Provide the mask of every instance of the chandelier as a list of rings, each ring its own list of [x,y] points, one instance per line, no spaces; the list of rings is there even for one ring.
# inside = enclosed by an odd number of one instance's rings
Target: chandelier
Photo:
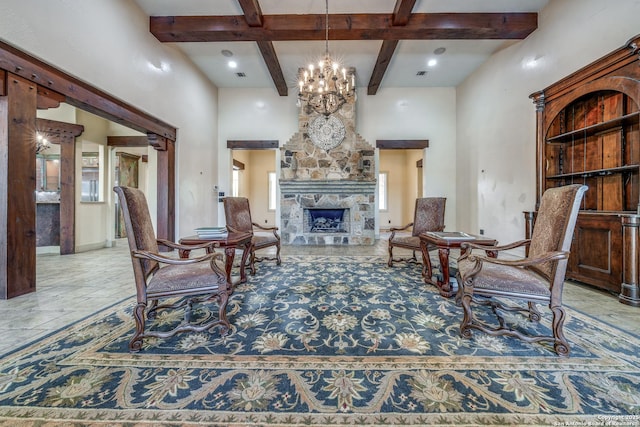
[[[38,154],[50,148],[50,143],[48,139],[41,134],[37,132],[36,139],[36,145],[35,150],[37,155]]]
[[[307,105],[308,111],[314,111],[327,117],[338,110],[347,101],[354,100],[356,96],[355,87],[355,73],[353,69],[341,68],[339,64],[330,57],[328,45],[329,21],[328,0],[325,0],[325,57],[316,64],[312,63],[305,68],[300,68],[298,79],[299,92],[298,97],[298,106]]]

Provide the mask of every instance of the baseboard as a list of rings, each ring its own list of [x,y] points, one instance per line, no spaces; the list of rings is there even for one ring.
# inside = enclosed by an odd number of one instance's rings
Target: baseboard
[[[104,242],[100,242],[81,245],[77,245],[75,249],[76,253],[84,252],[101,249],[105,248],[116,247],[116,240],[105,240]]]
[[[60,246],[39,246],[41,247],[36,247],[36,255],[49,255],[60,254]]]

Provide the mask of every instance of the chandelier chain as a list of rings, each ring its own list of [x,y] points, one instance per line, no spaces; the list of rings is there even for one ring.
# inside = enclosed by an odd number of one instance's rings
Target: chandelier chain
[[[329,50],[328,46],[329,42],[329,19],[328,4],[328,0],[325,0],[325,55],[329,57]]]

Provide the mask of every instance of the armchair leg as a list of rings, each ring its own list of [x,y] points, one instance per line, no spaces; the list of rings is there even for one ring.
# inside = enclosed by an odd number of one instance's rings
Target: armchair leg
[[[250,261],[249,261],[251,273],[253,275],[255,275],[256,270],[255,265],[256,259],[255,252],[255,251],[252,247],[250,254]]]
[[[565,337],[563,331],[563,326],[566,316],[565,310],[561,307],[551,307],[552,313],[553,313],[552,328],[554,339],[554,349],[557,354],[565,357],[569,356],[570,351],[570,347],[568,342]]]
[[[393,246],[390,244],[389,243],[388,250],[389,255],[388,262],[388,266],[391,267],[393,266]]]
[[[144,331],[145,327],[145,317],[146,303],[138,303],[133,312],[133,316],[135,320],[136,330],[132,338],[129,343],[129,348],[130,352],[136,352],[140,351],[142,347]]]
[[[462,286],[458,293],[463,295],[459,298],[463,309],[463,318],[460,325],[460,334],[463,338],[470,339],[472,335],[471,332],[471,325],[473,322],[473,316],[471,308],[471,304],[473,295],[470,293],[464,292]]]
[[[277,246],[276,259],[276,265],[280,266],[281,264],[281,259],[280,252],[281,248],[279,243]]]
[[[530,301],[528,302],[529,314],[529,320],[533,322],[533,321],[538,322],[540,321],[542,317],[542,313],[538,310],[536,304]]]
[[[219,292],[217,295],[218,299],[219,311],[218,315],[219,317],[221,329],[220,332],[222,336],[227,335],[230,329],[230,324],[227,318],[227,305],[229,296],[229,292]]]

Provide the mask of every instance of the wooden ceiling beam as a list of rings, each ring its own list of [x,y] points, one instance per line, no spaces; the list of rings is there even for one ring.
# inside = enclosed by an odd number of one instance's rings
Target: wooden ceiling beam
[[[398,44],[399,40],[384,40],[378,55],[368,86],[367,91],[368,95],[375,95],[377,92]],[[416,0],[397,0],[393,14],[392,24],[398,26],[405,26],[409,21],[412,10],[415,4]]]
[[[260,27],[263,25],[262,12],[258,2],[258,0],[238,0],[239,3],[243,11],[245,20],[250,27]]]
[[[381,83],[387,68],[392,58],[398,43],[398,40],[385,40],[383,42],[374,67],[368,86],[367,91],[367,95],[375,95]]]
[[[288,96],[288,88],[274,47],[272,42],[268,41],[258,41],[257,44],[274,83],[280,96]]]
[[[36,131],[45,135],[49,141],[56,144],[60,144],[64,141],[75,141],[75,138],[81,135],[84,131],[84,126],[76,124],[58,121],[49,119],[37,118],[36,121]]]
[[[288,88],[274,47],[272,41],[264,41],[258,40],[257,44],[276,88],[280,96],[288,96]],[[249,27],[262,27],[263,23],[263,17],[261,9],[257,0],[238,0],[243,11],[246,22]]]
[[[149,141],[147,136],[107,136],[107,145],[111,147],[149,147]]]
[[[338,14],[330,15],[329,40],[418,40],[451,39],[467,40],[474,39],[524,39],[537,28],[537,13],[435,13],[431,14],[411,14],[405,26],[393,26],[394,14]],[[262,19],[263,25],[259,27],[251,27],[244,16],[166,16],[150,17],[150,31],[160,42],[211,42],[234,41],[288,41],[325,40],[324,15],[264,15]]]
[[[393,19],[392,24],[398,26],[403,26],[407,24],[412,13],[413,8],[417,0],[397,0],[394,10],[393,15]]]

